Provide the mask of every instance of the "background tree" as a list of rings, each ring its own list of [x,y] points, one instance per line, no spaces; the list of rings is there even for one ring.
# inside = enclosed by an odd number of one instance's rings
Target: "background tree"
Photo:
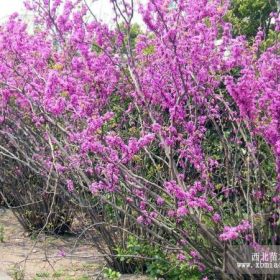
[[[227,18],[233,25],[233,31],[235,35],[246,35],[247,38],[253,38],[256,34],[260,26],[260,28],[267,34],[271,25],[271,21],[270,16],[271,12],[277,12],[277,5],[276,0],[231,0],[230,10],[227,14]]]

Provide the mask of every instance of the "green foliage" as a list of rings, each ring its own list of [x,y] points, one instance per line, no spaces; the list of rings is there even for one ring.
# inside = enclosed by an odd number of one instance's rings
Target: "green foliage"
[[[3,243],[4,241],[4,228],[3,224],[0,224],[0,242]]]
[[[279,34],[280,33],[276,32],[275,31],[270,29],[267,34],[266,39],[262,44],[261,47],[261,51],[263,51],[274,44],[277,40],[279,40],[278,38]]]
[[[150,55],[154,53],[155,53],[155,46],[154,45],[151,45],[147,46],[145,49],[144,47],[143,54],[146,55]]]
[[[102,49],[98,44],[94,43],[92,45],[92,51],[97,53],[98,54],[102,53]]]
[[[250,38],[256,35],[259,27],[260,27],[266,31],[267,34],[270,26],[269,16],[272,11],[276,11],[277,8],[275,0],[231,0],[231,9],[227,15],[227,19],[232,23],[235,35],[246,35],[247,38]]]
[[[128,28],[125,23],[121,23],[118,27],[119,31],[123,34],[123,45],[121,49],[122,54],[127,52],[127,47],[130,46],[132,52],[135,48],[138,35],[142,33],[140,26],[136,23],[133,24]],[[114,43],[113,44],[114,46]]]
[[[132,49],[136,48],[135,47],[136,41],[137,36],[140,34],[141,34],[141,29],[139,25],[138,24],[134,24],[131,26],[130,33],[130,38],[129,36],[131,43]]]
[[[107,279],[117,280],[120,279],[121,275],[119,272],[112,270],[114,269],[109,268],[105,268],[103,272],[104,277]]]
[[[55,271],[52,276],[54,278],[58,278],[62,276],[63,276],[63,271]]]
[[[48,272],[39,272],[35,274],[37,275],[36,276],[39,278],[48,278],[50,276]]]
[[[167,253],[159,246],[154,244],[150,244],[146,242],[140,240],[134,236],[129,236],[127,241],[126,248],[117,248],[117,250],[120,261],[124,262],[128,264],[133,264],[137,267],[137,271],[148,275],[153,278],[162,278],[172,280],[183,280],[187,279],[192,280],[196,280],[201,279],[201,273],[194,267],[189,266],[187,262],[180,262],[176,259],[176,255]]]
[[[12,278],[14,280],[24,280],[25,278],[25,273],[23,269],[23,268],[18,265],[15,265],[10,269],[9,274]]]
[[[34,276],[33,280],[42,280],[51,279],[49,278],[50,276],[49,272],[37,272],[35,278]]]

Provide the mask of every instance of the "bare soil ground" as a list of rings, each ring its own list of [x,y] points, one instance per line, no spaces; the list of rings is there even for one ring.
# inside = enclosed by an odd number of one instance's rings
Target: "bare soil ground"
[[[68,235],[58,236],[47,236],[43,234],[35,238],[29,235],[21,226],[10,210],[0,208],[0,242],[3,237],[3,242],[0,243],[0,280],[8,279],[3,275],[9,275],[11,279],[20,280],[48,280],[52,279],[63,280],[81,280],[102,279],[102,269],[106,266],[102,257],[93,245],[81,240],[77,241],[77,237]],[[120,279],[133,280],[144,280],[148,278],[142,276],[132,275],[123,275]]]

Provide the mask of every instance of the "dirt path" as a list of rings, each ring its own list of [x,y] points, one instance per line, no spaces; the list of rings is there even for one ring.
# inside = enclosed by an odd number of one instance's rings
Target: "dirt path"
[[[0,209],[0,239],[0,241],[3,236],[4,242],[0,242],[0,280],[8,280],[7,276],[3,276],[9,274],[13,279],[20,280],[39,280],[43,279],[72,280],[85,280],[96,279],[102,270],[104,263],[103,259],[92,245],[81,241],[76,244],[76,239],[72,236],[64,236],[60,237],[46,236],[42,234],[39,238],[35,239],[31,237],[26,233],[13,215],[9,210]],[[140,276],[131,276],[127,275],[122,277],[122,279],[133,280],[145,280]],[[20,278],[23,274],[25,278]],[[3,232],[1,230],[2,224]]]
[[[0,271],[0,279],[3,280],[11,280],[12,278],[8,275],[5,273]]]

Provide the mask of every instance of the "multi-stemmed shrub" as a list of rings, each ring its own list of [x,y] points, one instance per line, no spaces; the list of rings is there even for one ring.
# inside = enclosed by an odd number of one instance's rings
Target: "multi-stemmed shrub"
[[[1,135],[2,145],[6,147],[0,156],[1,162],[1,166],[0,175],[2,179],[0,190],[1,197],[5,203],[13,212],[26,230],[31,231],[35,234],[42,230],[48,233],[62,233],[66,231],[70,231],[70,227],[73,219],[73,207],[70,202],[68,193],[62,191],[60,184],[62,184],[58,177],[52,176],[48,176],[40,170],[32,160],[32,156],[37,148],[43,145],[42,140],[39,135],[33,127],[24,122],[24,130],[18,126],[14,127],[11,122],[6,128],[5,133]],[[28,133],[31,129],[32,133]]]
[[[253,43],[248,43],[245,37],[232,37],[232,26],[224,20],[228,5],[227,1],[185,0],[172,1],[150,0],[139,9],[144,21],[143,33],[131,39],[132,20],[135,9],[133,1],[112,0],[115,17],[113,27],[89,18],[92,12],[82,2],[35,0],[25,5],[36,14],[36,26],[32,32],[15,14],[0,29],[1,155],[20,161],[24,168],[31,168],[54,187],[71,196],[73,203],[80,206],[92,223],[85,231],[95,228],[103,236],[98,247],[107,254],[108,263],[121,271],[130,271],[139,267],[135,256],[130,269],[126,258],[121,258],[119,251],[127,249],[126,239],[131,234],[177,256],[180,261],[196,267],[202,272],[208,269],[227,279],[240,279],[242,271],[236,269],[236,275],[226,276],[225,259],[230,263],[237,254],[230,245],[279,244],[279,218],[280,143],[279,46],[277,42],[270,48],[263,50],[263,33],[259,31]],[[22,154],[21,143],[28,136],[38,138],[40,145],[33,145],[27,155]],[[17,133],[18,129],[26,132],[24,138]],[[279,31],[279,23],[277,18],[274,33]],[[6,137],[11,134],[19,137]]]

